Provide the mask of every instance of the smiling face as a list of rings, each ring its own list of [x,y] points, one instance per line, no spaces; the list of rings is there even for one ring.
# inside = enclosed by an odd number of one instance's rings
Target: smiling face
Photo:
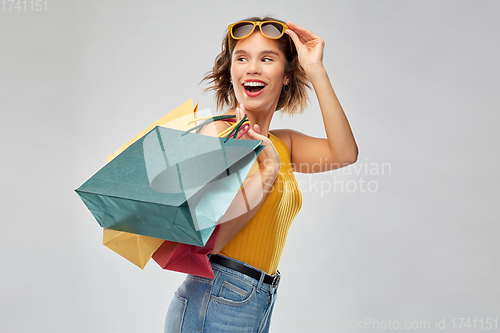
[[[288,80],[284,75],[285,61],[285,57],[275,41],[264,37],[259,31],[255,31],[252,35],[244,39],[239,40],[233,51],[231,62],[231,77],[233,84],[235,95],[239,103],[244,104],[246,109],[250,111],[269,111],[274,112],[276,108],[283,86]]]

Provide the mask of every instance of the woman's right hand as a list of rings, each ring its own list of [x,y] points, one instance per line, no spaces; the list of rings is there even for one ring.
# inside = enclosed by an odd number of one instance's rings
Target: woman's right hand
[[[258,140],[263,141],[264,148],[257,157],[257,161],[258,161],[261,172],[262,175],[272,179],[272,184],[278,174],[281,164],[281,162],[277,151],[270,139],[264,135],[260,134],[260,126],[257,124],[253,124],[246,133],[249,139]],[[236,108],[236,121],[239,122],[245,115],[245,108],[243,104],[240,104],[240,106]]]

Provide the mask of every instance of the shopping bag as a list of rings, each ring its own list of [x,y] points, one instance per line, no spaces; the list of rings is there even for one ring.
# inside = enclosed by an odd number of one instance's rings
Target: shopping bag
[[[116,253],[143,269],[153,254],[165,240],[104,228],[103,229],[103,244]],[[193,108],[193,100],[190,99],[152,124],[136,136],[107,158],[107,163],[144,135],[150,130],[156,126],[161,126],[184,130],[188,129],[191,123],[195,125],[199,122],[205,120],[203,124],[215,120],[214,117],[197,118],[198,104]],[[255,161],[249,174],[244,182],[244,186],[255,173],[255,169],[259,167]],[[235,118],[222,119],[236,124]],[[241,135],[237,132],[241,137],[247,128],[243,127]],[[177,264],[181,263],[184,260],[180,259]],[[226,117],[216,116],[221,119]],[[195,247],[186,245],[186,247]],[[222,132],[220,136],[224,136]]]
[[[207,255],[213,250],[220,226],[219,224],[212,234],[210,238],[204,247],[201,247],[168,241],[164,241],[162,245],[158,249],[152,256],[152,257],[161,267],[165,269],[213,279],[214,277],[211,265]]]
[[[186,133],[174,129],[156,126],[114,158],[79,188],[76,191],[102,227],[197,246],[204,246],[215,228],[217,222],[223,215],[236,195],[262,148],[262,141],[250,140],[225,139],[192,133]]]
[[[115,230],[104,228],[103,231],[103,245],[104,245],[142,269],[143,269],[157,249],[161,246],[164,240]]]
[[[143,269],[150,259],[152,255],[165,240],[104,228],[103,229],[103,245],[104,245],[132,263]],[[107,157],[107,163],[156,126],[164,126],[181,130],[188,130],[188,125],[197,119],[198,104],[193,108],[193,98],[189,100],[156,121],[112,154]]]

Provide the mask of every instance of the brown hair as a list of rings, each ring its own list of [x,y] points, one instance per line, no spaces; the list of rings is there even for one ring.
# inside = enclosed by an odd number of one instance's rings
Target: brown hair
[[[282,38],[275,40],[278,44],[279,48],[286,57],[284,73],[289,77],[288,89],[282,89],[276,109],[288,114],[292,115],[303,112],[307,105],[308,95],[306,88],[310,88],[309,82],[306,74],[299,62],[296,49],[293,46],[293,52],[290,47],[289,37],[285,34]],[[217,109],[222,110],[226,105],[230,108],[234,108],[238,105],[231,82],[231,56],[235,46],[238,41],[231,38],[231,51],[229,48],[229,36],[227,33],[222,43],[221,52],[216,58],[214,66],[212,70],[206,73],[202,80],[214,84],[204,90],[206,91],[215,90],[215,97]],[[284,22],[271,17],[267,16],[263,18],[253,17],[243,20],[246,21],[275,21]]]

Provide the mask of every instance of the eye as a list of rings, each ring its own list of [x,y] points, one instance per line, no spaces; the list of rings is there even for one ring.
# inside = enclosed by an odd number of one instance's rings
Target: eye
[[[268,57],[266,57],[261,60],[264,62],[269,62],[273,61],[273,59]]]
[[[248,60],[244,57],[239,57],[235,60],[243,62],[244,62]]]

